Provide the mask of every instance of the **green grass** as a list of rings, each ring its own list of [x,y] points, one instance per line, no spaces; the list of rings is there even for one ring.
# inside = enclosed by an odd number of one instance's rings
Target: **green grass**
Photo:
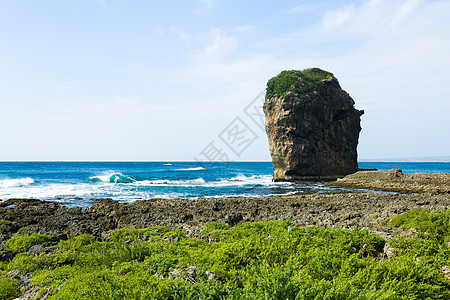
[[[267,100],[273,97],[280,97],[284,96],[288,92],[293,92],[297,94],[306,94],[312,92],[316,90],[317,83],[321,81],[326,80],[336,79],[332,73],[322,70],[318,68],[311,68],[300,71],[298,70],[283,71],[279,74],[268,81],[266,89],[266,100]]]
[[[441,271],[442,266],[449,263],[447,211],[433,213],[412,211],[393,218],[392,225],[407,227],[414,224],[420,233],[408,239],[398,238],[387,241],[396,247],[396,255],[388,260],[380,255],[385,244],[385,240],[364,230],[325,229],[314,227],[295,228],[289,221],[243,223],[233,226],[217,222],[209,223],[203,232],[203,238],[188,238],[179,230],[172,231],[162,226],[139,229],[132,227],[112,231],[110,242],[100,242],[87,235],[73,236],[53,247],[57,253],[32,257],[25,253],[19,254],[10,263],[0,265],[0,295],[4,298],[18,294],[13,280],[4,280],[7,272],[19,268],[22,273],[33,272],[30,280],[44,292],[48,290],[54,294],[48,299],[445,299],[450,297],[450,284]],[[196,275],[185,275],[191,266],[196,266]],[[207,281],[210,273],[215,274],[215,280]],[[437,228],[432,224],[443,224]]]

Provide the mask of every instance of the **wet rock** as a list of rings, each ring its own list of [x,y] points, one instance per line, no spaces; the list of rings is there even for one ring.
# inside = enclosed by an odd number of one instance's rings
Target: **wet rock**
[[[340,86],[334,74],[316,68],[300,71],[284,71],[267,82],[266,101],[263,106],[266,119],[266,132],[268,137],[274,172],[274,180],[300,181],[305,180],[332,180],[358,171],[357,156],[357,145],[361,128],[360,123],[360,117],[364,112],[354,108],[354,101]]]

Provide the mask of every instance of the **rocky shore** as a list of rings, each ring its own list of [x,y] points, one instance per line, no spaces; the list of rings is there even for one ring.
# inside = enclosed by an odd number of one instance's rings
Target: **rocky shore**
[[[402,174],[401,170],[388,171],[361,171],[350,175],[329,184],[377,190],[392,191],[397,193],[357,193],[303,194],[262,198],[222,198],[186,199],[152,199],[125,204],[102,198],[83,211],[81,207],[69,208],[58,203],[33,199],[10,199],[0,203],[0,220],[12,222],[8,231],[0,229],[0,246],[18,232],[47,234],[57,241],[66,238],[68,234],[75,235],[86,233],[103,240],[108,240],[108,231],[128,226],[134,226],[138,228],[160,225],[182,230],[189,236],[198,236],[205,224],[215,221],[223,222],[232,225],[242,221],[254,221],[291,219],[294,226],[312,226],[352,228],[350,227],[368,228],[376,231],[389,232],[393,230],[387,226],[381,228],[380,221],[410,209],[419,207],[432,211],[450,208],[450,174],[426,174],[422,173]]]
[[[11,199],[1,203],[0,212],[0,220],[12,222],[8,231],[0,231],[0,245],[18,232],[47,234],[57,241],[66,238],[68,234],[75,235],[83,233],[90,234],[102,240],[108,240],[108,231],[128,226],[134,226],[138,228],[159,225],[182,230],[189,236],[198,236],[205,224],[215,221],[223,222],[232,225],[242,221],[280,220],[290,218],[295,226],[311,226],[351,228],[355,227],[390,233],[394,230],[387,226],[381,227],[380,222],[393,215],[400,214],[407,210],[419,207],[432,211],[450,208],[450,196],[446,194],[421,193],[417,194],[377,193],[335,193],[331,194],[301,194],[286,196],[276,196],[264,198],[214,198],[190,200],[184,199],[169,200],[165,199],[153,199],[125,204],[106,199],[99,200],[83,211],[78,207],[69,208],[53,202],[27,199]],[[5,254],[0,249],[0,261]]]
[[[31,247],[28,252],[31,256],[54,251],[50,247],[72,235],[89,234],[101,241],[111,241],[110,230],[130,226],[141,228],[159,225],[181,230],[189,237],[201,237],[200,233],[207,223],[217,221],[232,225],[243,222],[292,219],[292,226],[316,226],[330,228],[365,228],[385,238],[398,234],[408,234],[396,228],[391,228],[388,222],[382,222],[390,217],[415,208],[422,208],[432,211],[450,209],[449,179],[450,174],[402,174],[401,170],[389,171],[361,171],[330,184],[354,187],[395,191],[387,192],[312,194],[301,194],[285,196],[275,196],[264,198],[223,198],[183,199],[170,200],[164,199],[153,199],[126,204],[107,199],[100,199],[83,211],[81,207],[69,208],[58,203],[33,199],[10,199],[0,203],[0,263],[9,261],[18,254],[4,245],[12,237],[25,234],[45,234],[51,237],[52,241]],[[35,297],[36,292],[31,286],[27,276],[9,274],[18,280],[22,289],[21,298]]]
[[[356,188],[360,188],[373,190],[398,192],[405,193],[437,193],[450,194],[450,173],[421,173],[403,174],[401,169],[392,169],[394,170],[384,171],[369,170],[356,172],[331,183],[333,185]]]

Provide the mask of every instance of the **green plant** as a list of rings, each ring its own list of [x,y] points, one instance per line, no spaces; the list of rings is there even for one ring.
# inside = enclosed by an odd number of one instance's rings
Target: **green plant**
[[[163,237],[168,237],[177,238],[175,237],[182,238],[186,238],[186,234],[180,230],[179,229],[175,229],[177,230],[169,231],[163,234]]]
[[[17,284],[17,280],[13,279],[11,279],[1,274],[0,275],[0,299],[7,299],[16,295],[17,295],[18,291]]]
[[[12,222],[10,221],[4,220],[0,220],[0,229],[2,230],[9,231],[11,226],[12,226]]]
[[[408,229],[414,228],[418,231],[421,236],[425,238],[433,238],[442,241],[449,235],[450,229],[450,210],[444,210],[433,212],[423,209],[417,208],[408,211],[400,215],[393,216],[391,224],[392,227],[401,227],[405,230],[410,230]]]
[[[115,230],[111,232],[111,236],[112,240],[117,242],[118,241],[123,242],[126,240],[135,240],[139,237],[150,236],[158,236],[163,234],[169,231],[166,226],[154,226],[142,229],[138,229],[133,226],[129,226],[131,227],[127,227]]]
[[[21,252],[29,251],[28,250],[28,249],[35,245],[44,243],[52,240],[50,236],[43,234],[30,234],[32,235],[27,235],[23,236],[19,235],[12,238],[8,240],[5,244],[5,246],[6,246],[13,250],[17,250]]]
[[[8,290],[9,295],[16,295],[15,281],[3,280],[5,273],[18,268],[23,273],[32,272],[31,282],[44,293],[48,290],[53,294],[48,299],[377,299],[445,299],[450,297],[450,283],[442,274],[441,268],[450,256],[446,240],[439,237],[448,235],[444,225],[440,235],[418,235],[412,238],[396,238],[388,241],[397,249],[395,258],[387,259],[379,256],[385,244],[385,240],[365,230],[328,229],[313,227],[296,228],[289,219],[284,221],[244,222],[232,227],[216,222],[206,225],[204,233],[218,237],[209,242],[198,238],[184,238],[180,231],[152,227],[144,229],[124,228],[111,232],[113,242],[101,242],[87,235],[73,236],[53,247],[56,253],[31,256],[25,253],[16,255],[12,261],[0,265],[0,292]],[[447,213],[435,212],[436,218],[427,216],[427,224],[432,220],[438,224],[445,223]],[[401,223],[407,224],[414,219],[407,214]],[[183,237],[175,242],[167,236]]]
[[[293,92],[297,94],[305,94],[316,91],[317,83],[324,80],[337,80],[332,73],[322,70],[318,68],[311,68],[300,71],[298,70],[283,71],[279,74],[271,79],[267,82],[266,93],[265,99],[267,100],[273,97],[280,97],[284,96],[288,92]]]
[[[204,229],[201,231],[201,235],[205,235],[214,230],[227,230],[231,228],[232,227],[227,224],[223,223],[214,221],[206,225]]]
[[[28,230],[29,230],[29,227],[23,227],[19,229],[18,232],[20,234],[22,234]]]

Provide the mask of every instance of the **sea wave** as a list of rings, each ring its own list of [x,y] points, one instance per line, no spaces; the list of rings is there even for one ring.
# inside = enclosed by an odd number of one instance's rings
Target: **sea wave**
[[[274,182],[272,179],[272,175],[254,175],[250,176],[241,175],[230,178],[213,181],[206,181],[202,178],[179,180],[162,179],[137,181],[133,182],[134,185],[145,186],[200,186],[212,188],[218,187],[239,186],[249,185],[260,186],[270,186],[274,185],[279,186],[279,185],[288,186],[292,185],[292,183],[286,182]]]
[[[144,186],[197,186],[204,185],[206,181],[202,178],[195,178],[197,179],[183,180],[172,180],[166,179],[150,180],[146,180],[134,182],[135,185]]]
[[[273,182],[273,175],[253,175],[251,176],[239,175],[237,176],[226,179],[222,179],[218,181],[211,182],[207,183],[212,186],[233,186],[254,185],[269,186],[276,185],[285,185],[287,186],[293,184],[289,182]]]
[[[201,167],[195,167],[191,168],[187,168],[175,169],[175,171],[196,171],[205,170],[205,168]]]
[[[29,186],[35,183],[35,182],[32,178],[26,177],[28,178],[10,179],[6,179],[0,180],[0,188],[9,188],[22,187]]]
[[[274,182],[271,175],[254,175],[250,176],[240,175],[233,177],[220,179],[212,181],[206,181],[201,177],[190,179],[163,179],[139,180],[134,177],[115,172],[102,175],[100,175],[89,177],[89,180],[93,182],[129,184],[139,186],[183,186],[187,187],[192,186],[200,186],[213,188],[216,187],[238,186],[251,185],[258,186],[289,185],[292,183],[280,182]],[[200,168],[188,168],[191,170],[200,170]],[[180,170],[188,170],[188,169],[177,169]]]
[[[165,163],[167,164],[162,164],[166,166],[171,166],[173,164],[169,163]]]
[[[115,183],[131,183],[136,182],[136,180],[133,176],[126,175],[119,173],[112,173],[104,175],[94,176],[89,177],[90,180],[96,182]]]

